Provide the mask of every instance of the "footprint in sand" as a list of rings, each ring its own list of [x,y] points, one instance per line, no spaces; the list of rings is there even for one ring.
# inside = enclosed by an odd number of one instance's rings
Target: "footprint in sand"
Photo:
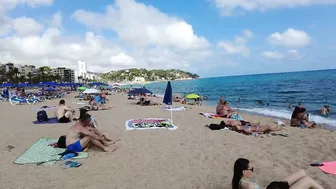
[[[16,147],[9,145],[8,146],[7,145],[5,149],[9,152],[12,152],[10,151]]]

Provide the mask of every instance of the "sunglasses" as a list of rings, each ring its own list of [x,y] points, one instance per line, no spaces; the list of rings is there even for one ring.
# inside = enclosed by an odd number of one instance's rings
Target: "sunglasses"
[[[252,167],[251,169],[245,169],[247,170],[251,170],[249,171],[254,172],[254,168]]]

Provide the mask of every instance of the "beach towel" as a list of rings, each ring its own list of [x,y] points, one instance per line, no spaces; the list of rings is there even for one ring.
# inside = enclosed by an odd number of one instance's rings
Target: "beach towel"
[[[224,118],[214,113],[207,113],[201,112],[200,115],[204,115],[202,116],[213,119],[219,119]],[[230,119],[239,120],[239,121],[244,119],[239,115],[237,114],[233,114]]]
[[[336,175],[336,161],[332,162],[322,162],[323,166],[318,167],[324,172],[330,174]]]
[[[168,111],[180,111],[185,110],[185,107],[173,107],[171,108],[166,106],[161,108]]]
[[[170,130],[174,130],[178,128],[174,125],[170,123],[172,122],[168,119],[160,118],[145,118],[143,119],[135,119],[127,120],[125,124],[126,130],[133,130],[137,129],[137,130],[156,129],[160,129],[165,128]]]
[[[59,148],[55,148],[51,146],[49,146],[49,144],[56,143],[58,139],[41,138],[30,147],[24,154],[17,158],[14,162],[14,164],[21,164],[19,165],[28,164],[39,164],[43,163],[43,165],[51,165],[56,163],[56,161],[60,161],[61,156],[57,154],[64,153],[66,149]],[[80,152],[74,159],[77,159],[88,158],[88,153],[84,152]]]
[[[48,121],[38,122],[40,121],[33,121],[33,124],[56,124],[60,122],[58,121],[57,117],[52,117],[54,118],[49,118]]]

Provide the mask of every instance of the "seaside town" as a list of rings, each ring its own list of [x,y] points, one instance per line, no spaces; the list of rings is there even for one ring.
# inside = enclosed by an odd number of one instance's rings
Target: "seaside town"
[[[114,188],[119,189],[296,189],[336,189],[336,67],[332,62],[336,53],[335,24],[331,18],[336,17],[336,1],[279,1],[269,2],[260,0],[248,1],[202,0],[193,2],[175,1],[112,0],[107,2],[43,0],[6,1],[0,0],[0,159],[0,189],[76,189]]]

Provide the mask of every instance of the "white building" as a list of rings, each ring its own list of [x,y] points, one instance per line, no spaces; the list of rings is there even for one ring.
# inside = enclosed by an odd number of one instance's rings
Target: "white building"
[[[87,67],[86,62],[82,61],[78,61],[78,71],[75,71],[75,82],[82,82],[80,81],[88,79],[91,80],[99,80],[100,78],[100,77],[93,73],[87,71]]]

